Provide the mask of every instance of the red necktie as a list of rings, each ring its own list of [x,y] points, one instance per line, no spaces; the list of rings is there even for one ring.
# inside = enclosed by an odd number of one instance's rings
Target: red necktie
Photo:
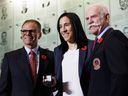
[[[92,47],[93,51],[96,45],[97,39],[96,37],[93,43],[93,49]]]
[[[34,79],[35,81],[36,75],[36,61],[37,63],[36,58],[36,54],[31,50],[29,54],[30,55],[29,58],[30,68],[33,81]]]

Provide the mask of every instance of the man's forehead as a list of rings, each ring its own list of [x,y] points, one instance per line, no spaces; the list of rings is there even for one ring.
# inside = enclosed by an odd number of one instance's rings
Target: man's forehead
[[[93,15],[98,15],[99,14],[99,10],[98,10],[95,8],[91,9],[89,9],[86,13],[86,17],[95,16]]]

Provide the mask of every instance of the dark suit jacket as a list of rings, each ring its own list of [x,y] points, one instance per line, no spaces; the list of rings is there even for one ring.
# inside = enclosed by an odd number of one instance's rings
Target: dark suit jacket
[[[113,30],[111,27],[102,37],[102,41],[101,39],[98,44],[98,41],[93,52],[91,56],[90,63],[91,70],[90,73],[90,79],[88,96],[128,96],[128,39],[118,30]]]
[[[83,70],[86,68],[84,68],[86,64],[86,60],[88,52],[87,50],[89,49],[80,49],[79,52],[79,74],[80,82],[84,96],[87,96],[88,84],[88,74],[86,74],[86,70]],[[61,66],[63,57],[64,53],[63,55],[62,50],[60,47],[56,47],[54,50],[54,54],[55,64],[55,73],[57,80],[57,87],[56,85],[58,92],[57,96],[62,96],[63,91],[63,87],[61,86],[63,86],[62,81],[62,64]]]
[[[34,82],[33,82],[31,77],[29,68],[28,57],[27,53],[24,48],[22,48],[17,50],[16,50],[5,54],[5,56],[3,60],[2,67],[1,71],[2,69],[0,80],[0,96],[49,96],[51,93],[51,89],[47,87],[42,84],[42,76],[45,74],[51,74],[53,71],[53,59],[53,52],[49,51],[45,49],[39,48],[40,55],[39,58],[40,58],[39,65],[39,69],[36,80],[35,84]]]

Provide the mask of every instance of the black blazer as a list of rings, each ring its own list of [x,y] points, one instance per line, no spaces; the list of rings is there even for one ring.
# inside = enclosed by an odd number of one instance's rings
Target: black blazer
[[[53,72],[53,56],[53,52],[49,51],[45,49],[39,48],[40,55],[39,58],[40,58],[39,65],[39,70],[37,76],[35,84],[32,80],[30,73],[28,59],[27,53],[24,48],[22,48],[17,50],[4,54],[6,55],[5,56],[3,60],[1,72],[0,83],[0,96],[49,96],[51,93],[51,89],[47,87],[42,84],[42,76],[45,74],[52,74]]]
[[[102,37],[102,39],[97,42],[94,50],[91,56],[90,60],[90,64],[89,66],[91,67],[90,76],[90,80],[89,87],[88,96],[128,96],[128,39],[118,30],[113,30],[111,27]]]
[[[87,52],[88,48],[86,49],[81,49],[83,48],[79,49],[79,75],[81,87],[83,92],[84,96],[87,96],[88,84],[88,82],[89,78],[87,73],[86,75],[85,66],[86,66],[86,62],[88,51]],[[58,92],[59,93],[55,96],[62,96],[63,90],[63,86],[62,81],[63,83],[62,78],[62,61],[64,53],[63,55],[62,50],[59,46],[55,48],[54,51],[55,66],[55,74],[57,81],[57,87],[56,85]]]

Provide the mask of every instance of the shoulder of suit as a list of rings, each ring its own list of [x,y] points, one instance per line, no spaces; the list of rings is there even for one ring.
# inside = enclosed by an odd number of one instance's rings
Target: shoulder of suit
[[[55,50],[53,51],[57,50],[61,50],[62,49],[61,45],[59,45],[53,49]]]
[[[44,53],[53,53],[53,51],[46,48],[47,49],[39,47],[39,51],[43,52]]]
[[[127,37],[119,30],[111,30],[113,31],[109,34],[116,36],[120,36]]]
[[[108,36],[107,40],[116,39],[117,42],[123,42],[121,43],[128,47],[128,38],[119,30],[113,30],[110,34],[110,36]]]
[[[14,55],[13,56],[21,54],[22,50],[25,50],[22,48],[18,48],[20,49],[16,49],[5,53],[5,55],[12,55],[10,56]]]
[[[128,38],[119,30],[113,30],[112,35],[113,36],[114,36],[120,40],[128,40]]]

